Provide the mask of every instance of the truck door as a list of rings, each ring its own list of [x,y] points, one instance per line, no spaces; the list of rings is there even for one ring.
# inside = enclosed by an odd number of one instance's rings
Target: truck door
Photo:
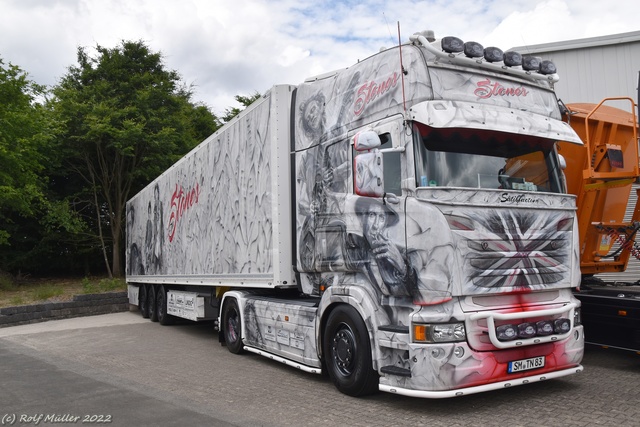
[[[394,297],[412,299],[417,277],[412,269],[406,246],[405,201],[402,191],[402,161],[405,154],[401,151],[403,146],[401,135],[402,124],[398,121],[391,121],[373,128],[378,135],[381,145],[373,150],[365,153],[355,146],[354,190],[351,196],[347,198],[346,211],[348,229],[346,249],[347,259],[347,268],[351,271],[357,271],[356,280],[364,286],[370,285],[379,297]],[[382,188],[373,193],[361,190],[358,186],[358,180],[363,182],[371,179],[380,183]],[[358,161],[373,155],[377,157],[373,164]]]

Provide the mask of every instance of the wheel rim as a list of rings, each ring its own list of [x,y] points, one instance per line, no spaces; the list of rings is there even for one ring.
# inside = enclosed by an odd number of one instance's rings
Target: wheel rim
[[[357,353],[357,345],[355,336],[349,325],[343,324],[336,332],[333,339],[332,353],[334,364],[340,374],[344,376],[349,376],[354,373],[355,357]]]
[[[237,312],[233,311],[230,315],[227,323],[228,325],[227,327],[228,341],[234,343],[238,340],[239,335],[238,326]]]

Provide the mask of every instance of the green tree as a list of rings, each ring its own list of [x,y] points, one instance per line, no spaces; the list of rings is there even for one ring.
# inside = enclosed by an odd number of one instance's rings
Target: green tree
[[[63,237],[78,232],[82,225],[65,202],[52,197],[48,189],[49,183],[47,171],[51,165],[52,139],[55,129],[50,112],[46,107],[46,88],[31,81],[26,73],[17,66],[4,63],[0,58],[0,270],[17,273],[38,271],[54,256],[65,257],[65,249],[60,249],[59,244]]]
[[[44,88],[29,80],[27,74],[15,65],[9,64],[5,66],[4,62],[0,57],[0,245],[8,245],[10,236],[15,228],[13,224],[16,216],[27,217],[34,217],[43,198],[43,186],[38,174],[42,169],[42,157],[39,152],[38,145],[45,137],[46,119],[41,105],[35,102],[36,98],[44,94]]]
[[[233,98],[241,104],[242,108],[238,107],[231,107],[226,109],[223,116],[221,118],[222,123],[227,123],[237,115],[261,97],[260,93],[254,92],[253,94],[248,96],[237,95]]]
[[[70,67],[58,86],[53,89],[52,107],[61,129],[57,142],[58,150],[69,173],[57,177],[61,181],[68,181],[76,196],[78,212],[84,209],[85,218],[101,247],[106,266],[110,274],[121,276],[124,270],[124,217],[126,201],[190,149],[217,129],[220,123],[206,106],[191,103],[192,90],[181,83],[179,73],[166,69],[160,53],[153,52],[141,41],[123,41],[120,45],[111,49],[96,45],[97,55],[93,57],[81,46],[77,52],[78,64]],[[86,214],[89,207],[93,214],[93,220]]]

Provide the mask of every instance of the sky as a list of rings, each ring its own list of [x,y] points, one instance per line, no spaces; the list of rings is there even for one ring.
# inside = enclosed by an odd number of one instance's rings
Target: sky
[[[21,67],[35,83],[52,86],[57,84],[70,67],[77,64],[77,49],[82,46],[93,56],[97,45],[106,48],[116,48],[124,41],[143,41],[152,51],[162,53],[166,67],[179,73],[182,81],[193,88],[192,102],[208,105],[215,114],[222,114],[227,108],[239,106],[233,96],[263,93],[275,84],[298,84],[309,77],[346,67],[398,42],[398,26],[402,43],[417,31],[433,30],[437,38],[451,35],[501,49],[615,34],[640,30],[640,0],[617,0],[613,2],[574,0],[394,0],[387,1],[321,0],[0,0],[0,60]]]

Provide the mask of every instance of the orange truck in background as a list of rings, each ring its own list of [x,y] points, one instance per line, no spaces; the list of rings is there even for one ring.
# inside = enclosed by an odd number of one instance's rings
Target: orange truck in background
[[[563,116],[584,142],[583,146],[566,143],[559,144],[559,153],[566,160],[565,176],[568,193],[576,195],[580,250],[581,286],[575,295],[582,303],[582,319],[585,330],[585,338],[588,343],[640,352],[640,277],[634,277],[632,281],[612,280],[615,275],[606,274],[604,279],[597,277],[603,273],[621,273],[627,271],[629,259],[640,258],[640,247],[635,241],[640,224],[640,204],[636,201],[631,216],[625,215],[632,191],[640,194],[640,188],[633,188],[640,176],[638,152],[638,122],[632,98],[607,98],[598,104],[567,104]],[[612,107],[612,102],[618,105],[627,103],[631,104],[629,110]]]

